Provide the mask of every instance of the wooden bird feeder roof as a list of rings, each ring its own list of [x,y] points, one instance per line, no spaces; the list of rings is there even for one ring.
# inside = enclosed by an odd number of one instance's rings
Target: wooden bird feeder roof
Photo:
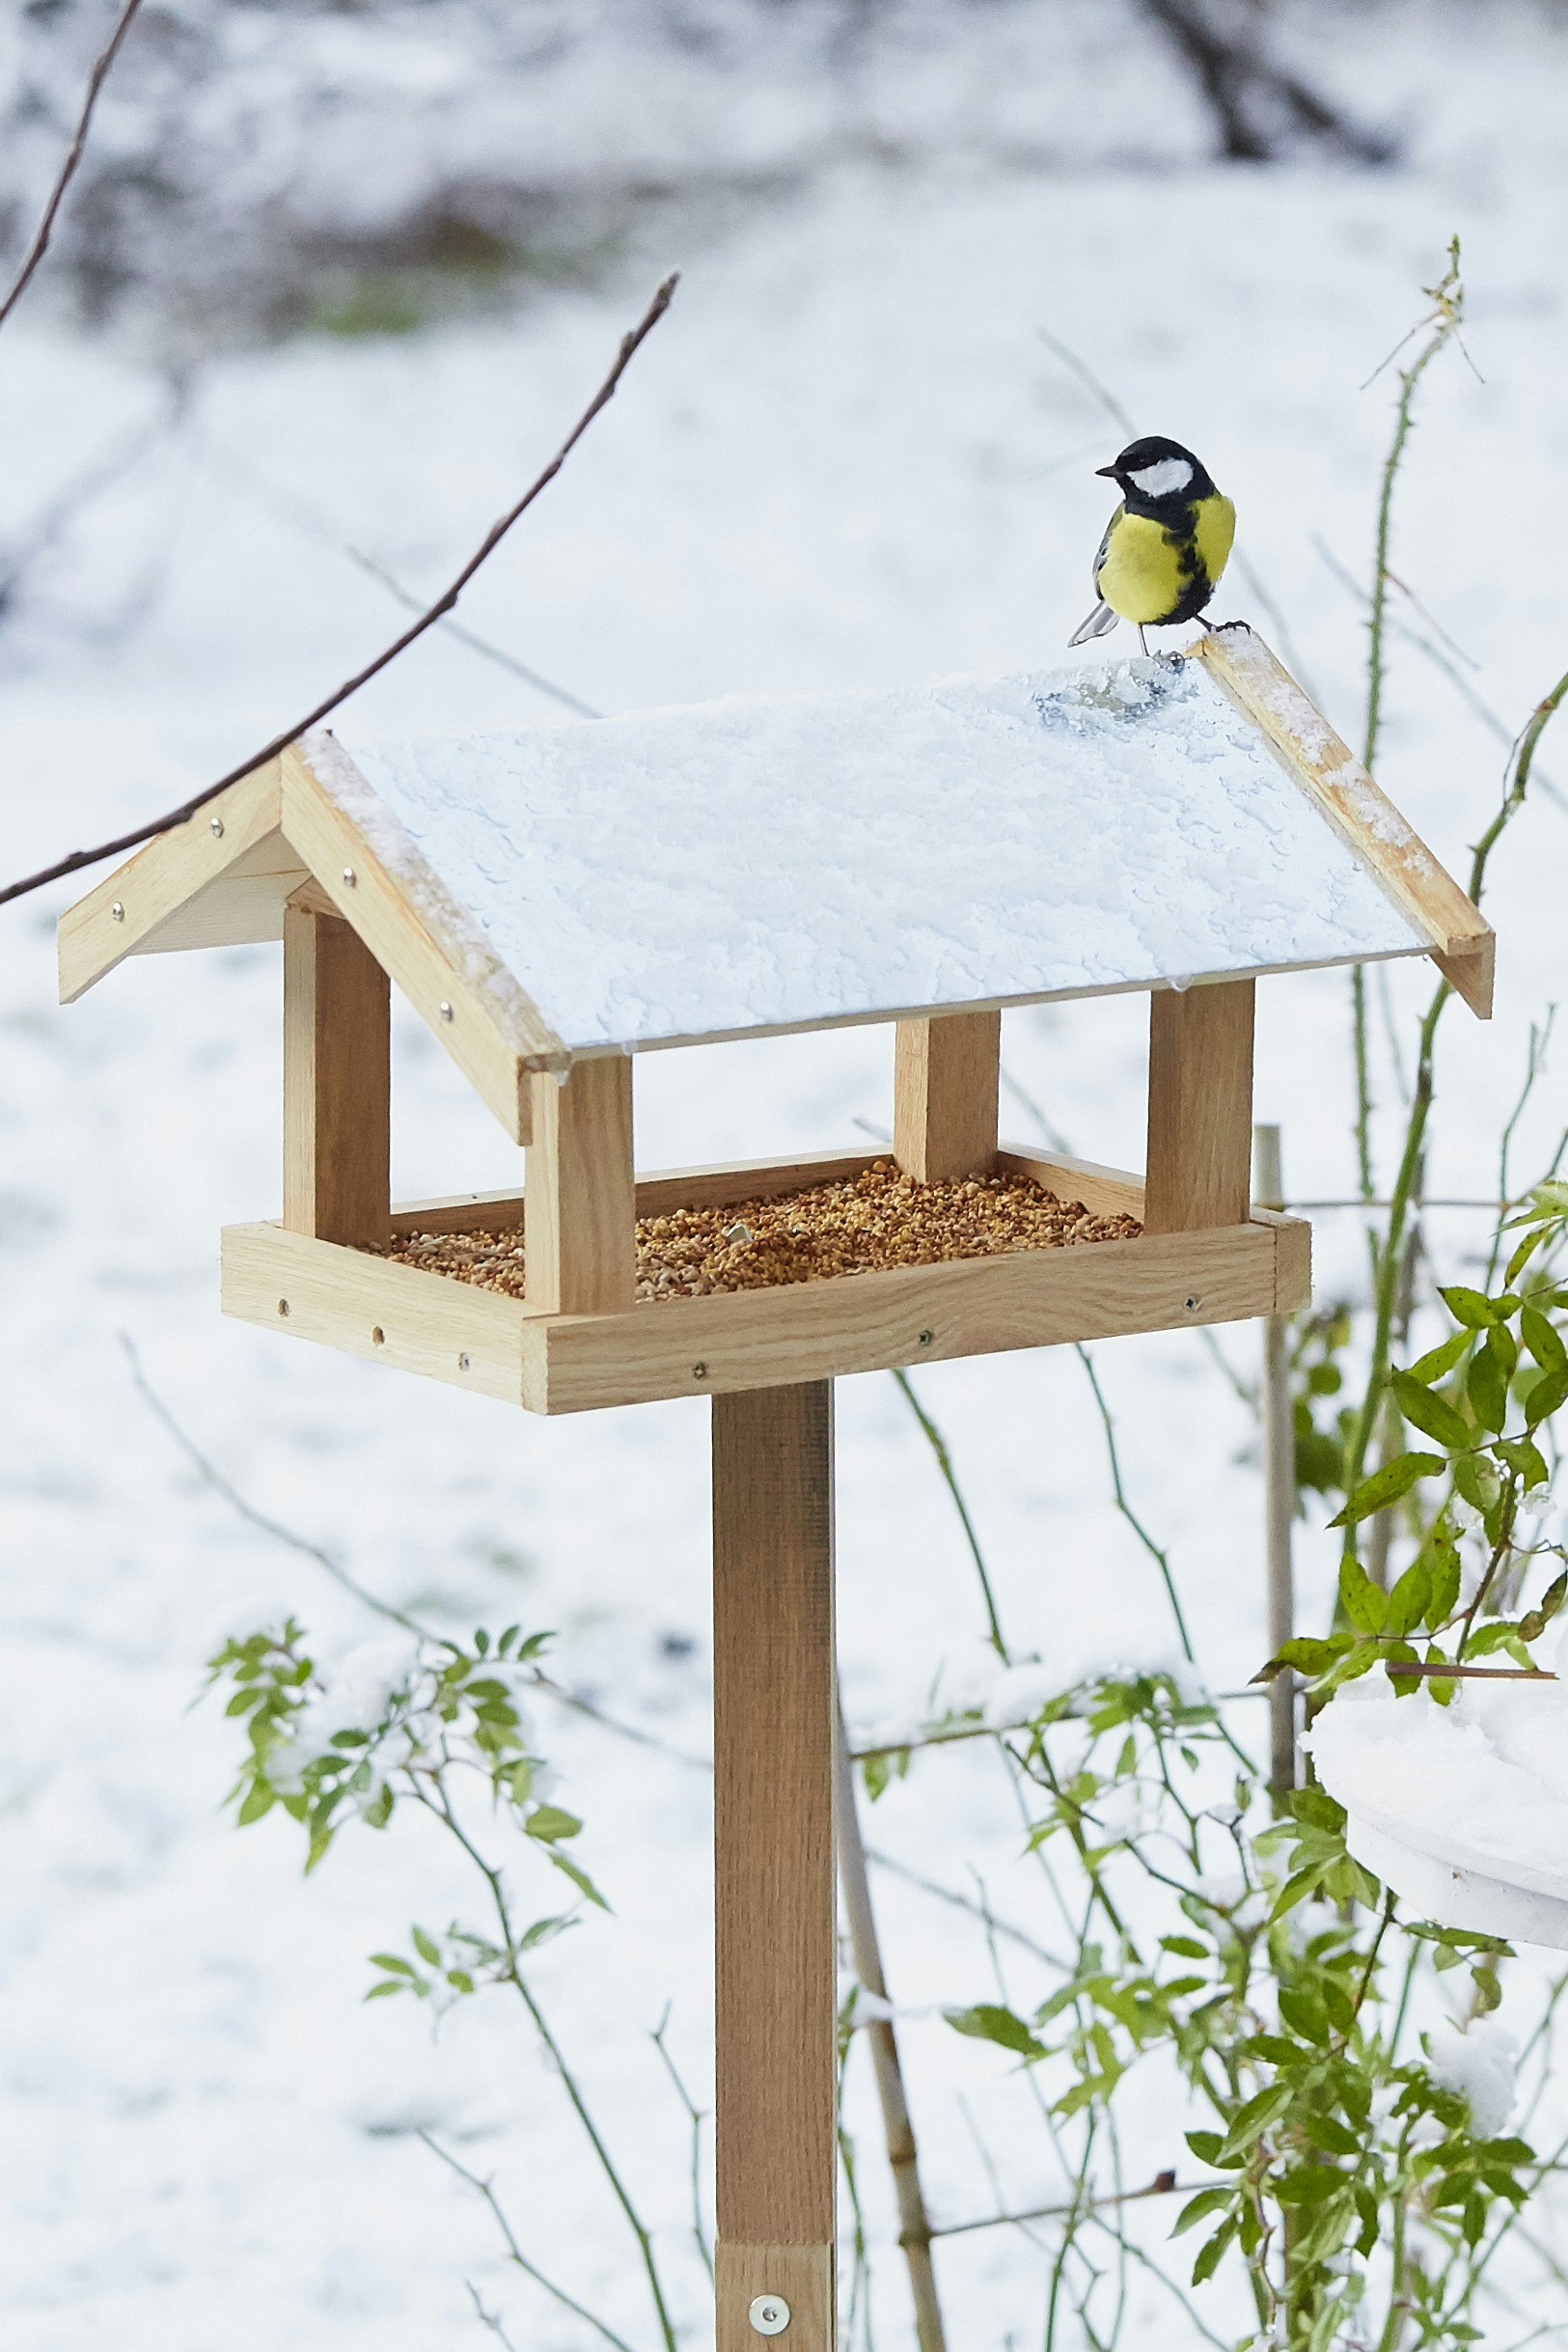
[[[310,737],[152,843],[62,919],[61,994],[74,998],[130,954],[286,938],[286,1205],[283,1226],[235,1229],[225,1240],[230,1310],[553,1411],[707,1389],[713,1393],[925,1358],[1279,1311],[1307,1297],[1306,1230],[1248,1203],[1253,977],[1259,974],[1428,955],[1482,1018],[1491,1010],[1492,930],[1252,630],[1209,633],[1185,655],[904,690],[731,702],[511,735],[370,743],[352,728]],[[864,1259],[861,1271],[719,1296],[669,1295],[638,1218],[798,1195],[860,1177],[872,1153],[633,1177],[630,1055],[654,1048],[879,1020],[897,1024],[894,1157],[914,1181],[1021,1180],[1085,1211],[1080,1247],[1019,1246],[936,1264]],[[1131,990],[1152,992],[1147,1178],[1000,1148],[996,1124],[999,1008]],[[387,982],[396,982],[516,1142],[531,1144],[525,1274],[520,1194],[392,1210],[387,1190]],[[515,1227],[518,1297],[484,1284],[440,1237]],[[787,1258],[802,1231],[787,1212],[773,1241]]]

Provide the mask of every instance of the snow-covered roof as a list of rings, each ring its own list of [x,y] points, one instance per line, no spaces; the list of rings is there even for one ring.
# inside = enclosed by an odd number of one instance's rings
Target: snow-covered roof
[[[987,1003],[1030,1001],[1226,975],[1428,953],[1432,942],[1320,814],[1260,732],[1201,663],[1151,658],[901,690],[744,700],[513,734],[376,742],[348,728],[307,747],[316,775],[418,899],[427,870],[570,1051],[649,1046]]]
[[[1205,637],[1185,654],[904,689],[742,700],[509,734],[375,742],[350,721],[232,789],[219,821],[168,833],[72,909],[62,925],[62,990],[75,995],[127,954],[279,934],[286,899],[311,890],[350,920],[492,1100],[511,1104],[518,1071],[565,1065],[573,1056],[1414,955],[1432,955],[1479,1012],[1490,1006],[1491,932],[1477,912],[1251,630],[1234,626]]]

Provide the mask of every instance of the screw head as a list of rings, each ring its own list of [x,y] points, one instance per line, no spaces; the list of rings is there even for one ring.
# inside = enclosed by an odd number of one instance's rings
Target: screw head
[[[357,886],[357,874],[353,867],[344,867],[342,877],[344,885],[349,888]]]
[[[438,1006],[439,1016],[445,1022],[451,1022],[454,1018],[454,1010],[451,1002],[443,1001]]]
[[[123,903],[119,901],[114,901],[111,906],[110,912],[113,920],[118,923],[124,921],[125,911]]]
[[[372,1328],[371,1336],[374,1345],[379,1346],[385,1344],[385,1335],[384,1330],[381,1326],[377,1325]]]
[[[699,1379],[706,1379],[708,1369],[704,1361],[700,1361],[693,1364],[692,1370],[693,1377]]]
[[[464,1352],[458,1355],[457,1364],[459,1370],[465,1371],[471,1370],[471,1360],[468,1353]]]
[[[224,824],[221,817],[214,816],[209,820],[209,829],[214,838],[222,838],[224,834]]]
[[[1184,1302],[1185,1310],[1190,1313],[1197,1312],[1201,1304],[1201,1300],[1197,1294],[1187,1296]]]
[[[280,1298],[277,1304],[277,1312],[280,1317],[287,1317],[290,1313],[289,1303],[287,1298]]]
[[[923,1329],[918,1335],[919,1344],[922,1347],[930,1346],[934,1342],[934,1332],[929,1329]]]
[[[752,2329],[759,2335],[769,2337],[780,2335],[789,2328],[791,2316],[790,2306],[781,2297],[774,2294],[762,2294],[750,2303],[748,2317]]]

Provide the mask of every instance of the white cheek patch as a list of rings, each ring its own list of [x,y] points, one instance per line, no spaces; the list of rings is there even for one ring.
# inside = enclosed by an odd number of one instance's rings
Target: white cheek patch
[[[1184,490],[1193,480],[1193,468],[1187,459],[1172,457],[1162,460],[1151,466],[1132,472],[1128,478],[1143,495],[1154,500]]]

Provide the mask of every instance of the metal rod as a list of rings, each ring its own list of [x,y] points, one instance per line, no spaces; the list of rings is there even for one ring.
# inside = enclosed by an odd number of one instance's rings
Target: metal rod
[[[920,2179],[917,2144],[909,2111],[894,2027],[890,2017],[877,2017],[866,2027],[871,2052],[899,2221],[899,2238],[908,2269],[920,2352],[946,2352],[947,2341],[931,2256],[932,2230]],[[866,1992],[886,2005],[888,1993],[860,1826],[854,1775],[840,1705],[837,1718],[837,1824],[839,1877],[857,1981]]]
[[[1264,1319],[1261,1409],[1265,1508],[1265,1555],[1269,1655],[1274,1657],[1294,1633],[1293,1528],[1296,1505],[1293,1405],[1291,1394],[1287,1318],[1275,1314]],[[1281,1674],[1270,1685],[1271,1731],[1270,1788],[1278,1807],[1296,1785],[1296,1693],[1294,1676]],[[1253,1130],[1254,1188],[1259,1204],[1272,1208],[1283,1204],[1279,1126],[1259,1123]]]

